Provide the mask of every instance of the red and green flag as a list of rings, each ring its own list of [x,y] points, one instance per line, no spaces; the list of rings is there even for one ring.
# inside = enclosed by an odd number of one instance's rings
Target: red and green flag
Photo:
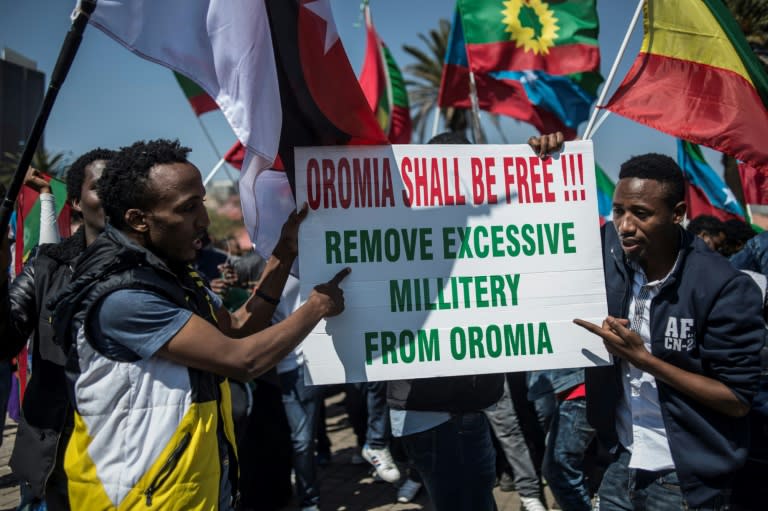
[[[640,53],[626,77],[606,107],[613,112],[674,136],[724,152],[759,169],[768,168],[768,145],[765,138],[768,133],[768,77],[735,21],[721,0],[648,0],[645,5],[644,29],[645,34]]]
[[[598,21],[595,0],[545,1],[541,0],[457,0],[462,20],[468,60],[472,71],[476,73],[488,73],[502,70],[543,71],[552,75],[562,75],[599,70],[600,58],[598,43]]]
[[[16,230],[15,259],[15,270],[17,274],[21,271],[25,262],[34,248],[38,245],[40,232],[41,206],[38,192],[27,186],[23,186],[19,193],[16,204]],[[55,199],[58,228],[62,236],[68,236],[70,232],[70,210],[67,200],[66,184],[58,179],[46,177],[49,181]]]
[[[215,100],[193,81],[177,72],[173,72],[175,77],[196,115],[199,116],[210,111],[216,110],[219,108]]]
[[[402,74],[390,51],[378,35],[373,24],[368,4],[364,10],[367,33],[367,42],[365,58],[359,81],[366,98],[380,125],[390,142],[399,144],[410,143],[412,128],[407,92]]]

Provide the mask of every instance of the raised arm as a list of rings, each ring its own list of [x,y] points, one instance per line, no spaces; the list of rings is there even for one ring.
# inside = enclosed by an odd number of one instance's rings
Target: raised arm
[[[219,326],[226,335],[237,338],[246,336],[268,327],[284,287],[292,266],[298,253],[298,233],[301,222],[307,217],[308,207],[306,202],[300,210],[291,213],[283,226],[280,238],[271,256],[267,261],[261,277],[248,301],[236,311],[229,313],[223,308],[217,311]]]
[[[316,286],[306,302],[285,320],[251,335],[238,339],[226,335],[215,327],[198,316],[193,315],[181,330],[157,352],[158,356],[167,358],[177,363],[245,381],[255,378],[272,368],[309,334],[317,323],[323,318],[340,314],[344,308],[344,299],[339,284],[351,272],[348,268],[341,271],[327,283]]]

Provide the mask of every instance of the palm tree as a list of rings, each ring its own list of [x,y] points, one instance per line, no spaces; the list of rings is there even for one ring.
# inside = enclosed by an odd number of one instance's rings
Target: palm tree
[[[34,153],[31,166],[49,175],[62,178],[68,165],[68,154],[64,152],[49,152],[41,147]],[[4,185],[8,185],[12,179],[21,156],[21,152],[14,153],[6,151],[3,155],[0,165],[0,182]]]
[[[416,63],[405,66],[405,72],[411,75],[405,82],[409,92],[409,100],[413,113],[414,132],[418,133],[418,138],[421,142],[425,142],[427,119],[437,106],[438,95],[441,79],[443,65],[450,32],[450,23],[444,19],[440,19],[437,29],[430,30],[427,37],[423,34],[418,34],[419,39],[428,47],[426,51],[411,45],[403,45],[403,50],[415,59]],[[446,108],[441,110],[451,131],[465,132],[467,127],[467,114],[465,109]]]
[[[768,73],[768,3],[764,0],[725,0],[726,5],[737,22],[751,47],[762,63]],[[724,174],[726,184],[730,187],[738,201],[744,206],[745,202],[736,160],[731,156],[723,155],[722,160],[725,169]]]

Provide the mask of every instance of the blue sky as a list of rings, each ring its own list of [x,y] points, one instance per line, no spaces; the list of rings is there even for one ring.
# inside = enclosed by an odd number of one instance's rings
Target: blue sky
[[[190,157],[205,175],[219,160],[169,70],[136,57],[93,27],[88,27],[78,54],[53,110],[45,134],[46,147],[50,150],[70,152],[75,156],[97,146],[113,148],[129,144],[138,139],[177,138],[194,150]],[[38,67],[49,76],[70,23],[69,16],[76,0],[0,0],[0,47],[9,47],[37,62]],[[439,18],[451,19],[454,0],[371,0],[371,8],[377,30],[402,68],[413,61],[402,49],[403,43],[423,47],[417,35],[436,27]],[[622,161],[633,155],[654,151],[676,156],[675,140],[670,137],[612,114],[594,136],[596,160],[611,176],[615,176]],[[607,76],[636,5],[635,0],[602,0],[598,5],[603,76]],[[360,72],[365,47],[365,33],[357,0],[330,0],[337,27],[353,67]],[[224,152],[234,141],[234,135],[222,115],[217,112],[204,115],[201,120],[212,136],[219,151]],[[636,29],[611,90],[616,87],[636,56],[642,37],[642,25]],[[536,132],[531,126],[510,120],[502,123],[509,142],[521,143]],[[717,171],[721,172],[717,153],[706,150],[707,158]],[[490,142],[502,142],[494,129],[486,126]]]

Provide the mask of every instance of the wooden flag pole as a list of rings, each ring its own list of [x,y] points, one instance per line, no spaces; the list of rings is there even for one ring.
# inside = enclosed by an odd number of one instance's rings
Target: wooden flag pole
[[[618,65],[622,58],[627,46],[632,33],[642,12],[642,8],[644,4],[645,0],[639,0],[638,4],[618,52],[617,56],[613,63],[608,76],[604,84],[589,121],[582,138],[588,141],[593,133],[598,110],[602,106],[618,67]]]
[[[89,17],[96,7],[97,0],[80,0],[72,15],[72,23],[63,43],[56,62],[47,91],[39,112],[27,140],[11,182],[0,208],[0,236],[6,235],[15,202],[21,189],[27,171],[41,138],[59,91],[67,75],[82,40],[82,36],[87,24]]]

